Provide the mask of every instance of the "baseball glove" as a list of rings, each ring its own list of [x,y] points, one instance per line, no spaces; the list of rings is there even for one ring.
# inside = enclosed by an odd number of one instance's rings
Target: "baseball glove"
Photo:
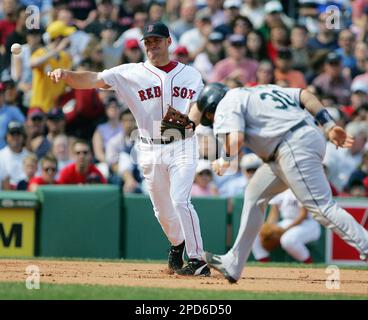
[[[164,117],[161,122],[161,136],[170,138],[179,139],[185,138],[194,132],[195,128],[195,123],[189,119],[188,115],[184,114],[170,106],[169,106],[167,111]]]
[[[268,251],[271,251],[277,248],[280,244],[280,239],[285,230],[277,225],[276,224],[264,223],[262,227],[261,228],[259,235],[262,246]]]

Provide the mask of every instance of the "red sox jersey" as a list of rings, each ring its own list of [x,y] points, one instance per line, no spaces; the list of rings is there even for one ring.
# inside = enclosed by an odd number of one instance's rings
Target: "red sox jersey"
[[[196,101],[199,94],[203,87],[203,83],[200,73],[192,67],[180,63],[168,73],[154,66],[148,61],[141,63],[124,64],[104,71],[99,74],[100,78],[115,91],[118,96],[123,100],[130,109],[136,120],[140,135],[147,138],[160,138],[160,123],[166,112],[169,105],[183,113],[188,114],[191,103]]]

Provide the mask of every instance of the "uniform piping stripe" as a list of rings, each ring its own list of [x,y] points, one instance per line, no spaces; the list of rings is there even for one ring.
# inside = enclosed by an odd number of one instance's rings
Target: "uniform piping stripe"
[[[190,210],[189,206],[190,196],[191,191],[190,189],[187,199],[187,209],[189,210],[192,226],[194,237],[196,245],[196,252],[198,256],[198,250],[199,248],[198,243],[195,232],[193,219],[191,210]]]
[[[162,118],[164,117],[163,110],[163,85],[161,77],[157,74],[148,68],[143,64],[143,67],[158,77],[160,81],[161,85],[161,104]]]
[[[171,82],[171,105],[173,108],[173,81],[176,76],[187,66],[185,64],[182,69],[181,69],[172,77]]]
[[[313,200],[313,201],[317,207],[318,210],[321,216],[325,218],[326,220],[330,222],[330,224],[334,226],[334,228],[338,230],[354,243],[359,249],[362,252],[364,252],[356,242],[347,234],[334,223],[329,219],[322,214],[322,211],[321,211],[317,201],[314,197],[309,187],[306,182],[302,173],[297,163],[292,149],[290,145],[286,139],[285,141],[288,146],[290,150],[297,169],[298,170],[303,182],[305,185]]]

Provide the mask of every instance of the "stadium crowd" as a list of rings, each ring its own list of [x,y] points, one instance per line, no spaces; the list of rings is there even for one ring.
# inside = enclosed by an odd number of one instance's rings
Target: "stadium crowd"
[[[351,149],[337,149],[329,141],[324,163],[334,195],[358,197],[368,197],[368,0],[345,1],[305,0],[294,1],[230,0],[127,0],[123,1],[107,0],[1,0],[0,8],[0,190],[36,190],[39,184],[57,184],[111,183],[120,185],[124,192],[147,192],[136,160],[135,141],[130,137],[136,128],[135,120],[126,105],[109,90],[86,90],[70,89],[63,83],[54,84],[47,76],[47,72],[57,68],[100,71],[124,63],[143,62],[146,56],[141,41],[144,25],[149,21],[162,21],[169,26],[173,42],[170,48],[172,59],[194,66],[200,71],[205,82],[222,82],[231,87],[251,86],[272,83],[280,86],[307,88],[318,95],[334,118],[356,141]],[[210,163],[216,156],[215,140],[210,128],[199,126],[197,130],[201,156],[192,191],[192,195],[214,195],[233,196],[242,194],[250,178],[263,162],[249,150],[243,149],[237,172],[219,178],[212,173]],[[22,54],[12,55],[10,49],[13,43],[22,44]]]

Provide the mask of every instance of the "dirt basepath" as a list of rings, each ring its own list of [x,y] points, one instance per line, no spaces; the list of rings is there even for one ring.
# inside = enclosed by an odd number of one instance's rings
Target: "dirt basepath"
[[[25,281],[27,277],[26,268],[30,265],[38,265],[41,275],[41,283],[74,284],[91,284],[173,288],[203,289],[214,290],[235,290],[270,292],[295,292],[353,294],[368,295],[368,270],[340,270],[340,290],[330,290],[326,288],[326,280],[329,275],[325,273],[325,269],[299,268],[248,267],[244,270],[242,278],[236,285],[230,285],[217,271],[212,271],[212,276],[207,278],[187,277],[168,274],[166,265],[160,264],[138,263],[106,262],[64,261],[41,260],[0,260],[0,281]]]

